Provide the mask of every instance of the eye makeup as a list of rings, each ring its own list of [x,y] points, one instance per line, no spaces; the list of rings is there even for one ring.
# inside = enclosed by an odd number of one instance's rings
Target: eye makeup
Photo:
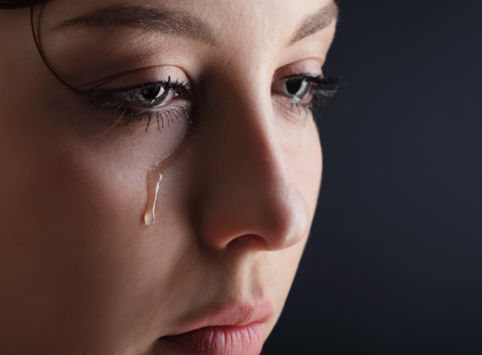
[[[283,97],[282,103],[288,102],[289,106],[288,109],[295,111],[301,109],[311,113],[322,111],[327,100],[335,96],[340,84],[339,78],[333,77],[324,78],[322,74],[318,75],[307,73],[300,73],[283,77],[273,82],[272,89],[273,93]]]
[[[151,124],[152,120],[156,121],[158,130],[169,127],[171,123],[179,119],[186,119],[192,122],[191,113],[194,97],[191,83],[171,80],[170,75],[167,80],[149,82],[131,86],[107,89],[82,90],[81,93],[89,97],[91,103],[95,108],[109,110],[115,115],[122,114],[126,126],[133,121],[146,120],[146,132]],[[339,79],[331,77],[325,78],[321,75],[306,73],[300,73],[283,77],[272,82],[272,94],[288,109],[298,114],[301,108],[312,113],[315,108],[322,109],[327,100],[335,95],[339,86]]]
[[[125,124],[128,125],[131,121],[146,119],[146,132],[154,118],[156,122],[158,130],[168,127],[175,121],[182,118],[190,121],[190,103],[193,98],[190,84],[178,81],[172,81],[169,76],[168,79],[154,82],[145,83],[138,85],[120,88],[110,89],[99,89],[82,91],[83,94],[89,97],[90,102],[94,107],[99,109],[110,110],[112,114],[122,114],[125,119]]]

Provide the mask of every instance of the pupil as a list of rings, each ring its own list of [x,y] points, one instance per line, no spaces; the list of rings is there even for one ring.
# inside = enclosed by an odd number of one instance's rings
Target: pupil
[[[290,80],[286,82],[286,89],[289,94],[294,96],[298,93],[301,88],[303,83],[303,79],[297,79],[293,80]]]
[[[144,99],[151,101],[157,98],[161,90],[161,87],[159,86],[155,86],[151,87],[145,88],[142,90],[142,95]]]

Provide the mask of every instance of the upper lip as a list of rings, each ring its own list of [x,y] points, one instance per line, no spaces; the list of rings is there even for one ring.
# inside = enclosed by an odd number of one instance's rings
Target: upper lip
[[[191,332],[195,330],[207,327],[226,326],[243,326],[255,323],[265,323],[273,316],[273,307],[271,301],[267,299],[255,303],[237,302],[223,307],[211,308],[211,312],[206,312],[188,322],[185,326],[171,334],[168,336],[173,336]]]

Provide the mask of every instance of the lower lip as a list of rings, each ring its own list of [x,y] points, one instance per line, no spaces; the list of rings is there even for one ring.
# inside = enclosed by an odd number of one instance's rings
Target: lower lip
[[[222,355],[232,354],[255,355],[260,354],[264,340],[264,335],[263,326],[258,323],[254,323],[243,326],[223,326],[207,327],[186,333],[174,336],[167,336],[159,339],[160,345],[167,350],[188,354],[199,354]]]

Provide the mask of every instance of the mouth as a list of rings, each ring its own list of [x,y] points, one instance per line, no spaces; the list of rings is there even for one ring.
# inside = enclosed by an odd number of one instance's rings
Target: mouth
[[[263,323],[265,323],[273,316],[273,308],[270,301],[264,301],[254,305],[250,304],[242,303],[235,304],[221,309],[213,313],[201,317],[195,320],[178,332],[170,335],[164,336],[158,339],[159,345],[169,353],[225,355],[232,354],[238,354],[255,355],[260,353],[265,339]]]

